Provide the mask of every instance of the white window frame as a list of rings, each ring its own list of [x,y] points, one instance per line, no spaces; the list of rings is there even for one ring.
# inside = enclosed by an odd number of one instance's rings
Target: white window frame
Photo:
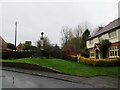
[[[95,58],[95,52],[91,51],[90,54],[90,58]],[[92,54],[93,54],[93,55],[92,56]]]
[[[93,39],[91,40],[89,40],[89,45],[92,45],[93,43]]]
[[[109,57],[112,58],[119,57],[119,51],[118,46],[111,46],[109,49]],[[116,54],[116,55],[115,56],[115,54]]]

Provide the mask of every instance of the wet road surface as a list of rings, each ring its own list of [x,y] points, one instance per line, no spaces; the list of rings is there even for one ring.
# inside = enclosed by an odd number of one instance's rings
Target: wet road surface
[[[8,71],[2,70],[2,88],[88,88],[86,87],[91,88],[94,86],[89,85],[74,83],[60,80],[49,78],[38,76],[32,75],[21,73]]]

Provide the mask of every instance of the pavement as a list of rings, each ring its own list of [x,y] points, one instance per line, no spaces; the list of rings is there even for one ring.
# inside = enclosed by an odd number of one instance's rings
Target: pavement
[[[0,67],[0,69],[8,71],[23,73],[28,74],[40,76],[49,78],[61,80],[75,83],[89,85],[95,88],[118,88],[119,86],[119,84],[118,84],[120,80],[120,77],[119,79],[117,78],[110,77],[104,76],[97,76],[86,78],[88,77],[80,77],[68,75],[61,74],[59,73],[47,72],[35,70],[27,70],[18,68],[4,67]]]

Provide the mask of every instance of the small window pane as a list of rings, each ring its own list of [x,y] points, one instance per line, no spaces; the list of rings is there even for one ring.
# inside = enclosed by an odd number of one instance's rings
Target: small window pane
[[[119,56],[117,54],[117,51],[115,51],[115,56]]]
[[[112,56],[114,56],[114,51],[112,51]]]
[[[112,56],[112,52],[110,50],[110,56]]]
[[[118,52],[118,56],[120,56],[119,51]]]

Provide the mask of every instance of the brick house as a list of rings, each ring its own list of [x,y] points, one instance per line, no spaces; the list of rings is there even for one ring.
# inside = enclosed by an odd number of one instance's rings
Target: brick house
[[[99,49],[99,43],[101,39],[107,39],[111,42],[111,46],[110,46],[108,51],[107,54],[106,58],[120,58],[120,18],[117,19],[111,22],[107,25],[104,27],[100,27],[98,31],[89,38],[86,42],[87,48],[89,52],[89,57],[91,58],[95,58],[100,59],[101,57],[101,55]]]
[[[8,45],[6,41],[5,43],[5,41],[0,35],[0,52],[5,51],[11,51],[11,49],[7,48],[7,44]]]

